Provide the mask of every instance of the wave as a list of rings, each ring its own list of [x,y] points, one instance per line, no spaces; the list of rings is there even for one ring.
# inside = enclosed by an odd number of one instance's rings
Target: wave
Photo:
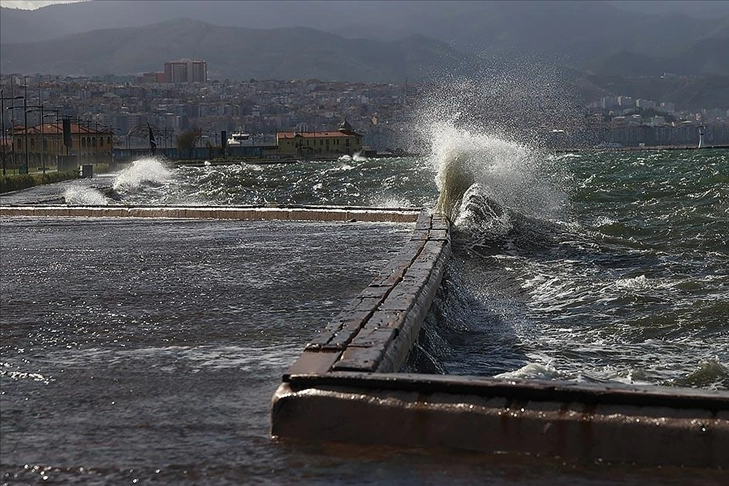
[[[553,179],[556,161],[527,146],[486,134],[474,134],[457,128],[450,124],[436,124],[433,130],[434,139],[432,161],[436,172],[435,179],[439,193],[435,211],[448,217],[454,223],[454,235],[469,249],[481,253],[510,252],[520,249],[541,248],[552,243],[560,228],[554,221],[563,214],[566,197]]]
[[[489,197],[501,205],[524,214],[542,219],[551,219],[561,215],[566,197],[557,187],[552,179],[558,162],[525,145],[502,139],[492,135],[461,130],[450,124],[435,124],[432,130],[433,144],[431,160],[436,172],[436,183],[439,193],[436,211],[456,221],[464,194],[476,183]]]
[[[113,182],[113,190],[132,192],[146,185],[157,186],[161,185],[169,181],[172,177],[172,172],[166,168],[160,159],[150,157],[141,159],[134,161],[132,165],[120,172]]]
[[[456,213],[453,235],[456,252],[460,249],[465,249],[467,253],[476,253],[480,255],[511,254],[539,251],[555,246],[558,238],[564,231],[561,225],[551,221],[525,215],[496,202],[478,182],[466,189]]]
[[[531,380],[534,379],[551,380],[558,379],[561,375],[550,365],[544,365],[537,363],[529,363],[516,370],[498,374],[494,376],[494,378],[507,379],[527,379]]]
[[[689,387],[694,387],[712,389],[729,389],[729,367],[717,359],[709,359],[701,362],[696,370],[685,377],[675,380],[674,385]]]
[[[66,204],[70,205],[91,206],[102,206],[110,204],[108,198],[99,190],[95,188],[89,187],[71,186],[65,190],[63,197]]]
[[[338,160],[340,162],[345,162],[352,161],[361,162],[369,160],[359,152],[356,153],[352,155],[348,155],[346,154],[339,157]]]

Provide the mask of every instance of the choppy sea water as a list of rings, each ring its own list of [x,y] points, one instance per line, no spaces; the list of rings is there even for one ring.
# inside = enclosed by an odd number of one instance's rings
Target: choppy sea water
[[[319,328],[370,281],[376,271],[410,234],[408,225],[356,225],[84,220],[2,220],[2,296],[1,451],[3,480],[11,484],[47,481],[107,484],[153,482],[199,484],[283,483],[378,483],[427,484],[488,482],[499,484],[722,484],[714,472],[607,468],[525,458],[272,442],[268,436],[270,399],[281,375]],[[445,373],[677,385],[726,390],[729,342],[729,253],[726,228],[729,217],[729,155],[726,151],[598,152],[552,155],[486,136],[461,133],[436,141],[432,156],[406,159],[361,159],[264,166],[240,164],[177,168],[162,160],[142,159],[109,179],[110,189],[74,183],[56,189],[68,204],[325,204],[437,208],[448,213],[455,225],[453,258],[421,346],[433,369]]]
[[[513,166],[496,162],[484,175],[480,166],[474,171],[471,158],[462,171],[471,177],[461,205],[454,210],[456,256],[448,274],[434,330],[435,353],[450,373],[526,378],[539,378],[729,389],[729,152],[665,151],[657,152],[601,152],[564,155],[536,161],[531,153],[515,165],[539,166],[546,172],[517,170],[515,186],[510,186]]]

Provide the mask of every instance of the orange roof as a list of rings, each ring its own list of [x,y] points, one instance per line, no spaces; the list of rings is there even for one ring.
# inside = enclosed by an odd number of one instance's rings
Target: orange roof
[[[362,136],[354,132],[345,133],[338,131],[324,131],[322,132],[277,132],[277,138],[282,139],[294,139],[297,135],[305,138],[326,138],[356,136]]]
[[[28,134],[40,134],[42,133],[46,135],[60,134],[64,131],[61,123],[46,123],[42,125],[32,126],[28,126]],[[93,128],[72,123],[70,126],[71,132],[73,134],[107,135],[111,135],[111,131],[102,129],[97,130]],[[12,128],[14,135],[25,135],[25,130],[23,126],[17,126]]]

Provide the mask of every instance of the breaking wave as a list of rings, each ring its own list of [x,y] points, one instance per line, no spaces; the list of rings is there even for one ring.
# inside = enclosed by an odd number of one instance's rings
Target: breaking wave
[[[105,195],[99,190],[95,188],[74,186],[71,186],[65,190],[63,197],[66,204],[80,206],[99,206],[108,205],[109,201]]]
[[[433,130],[433,152],[431,158],[439,194],[435,211],[448,217],[452,222],[457,243],[479,253],[512,252],[517,249],[530,250],[552,243],[554,233],[561,231],[554,221],[563,216],[566,197],[551,177],[555,175],[554,160],[525,145],[505,140],[489,134],[474,133],[456,128],[451,124],[435,124]]]
[[[172,173],[159,159],[153,158],[145,158],[134,161],[131,166],[121,171],[114,181],[113,186],[114,191],[133,191],[145,185],[152,186],[156,186],[161,185],[169,181],[172,177]]]

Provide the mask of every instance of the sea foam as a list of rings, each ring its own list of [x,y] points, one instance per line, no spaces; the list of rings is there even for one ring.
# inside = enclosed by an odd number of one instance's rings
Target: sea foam
[[[144,185],[160,185],[170,180],[172,175],[170,170],[157,158],[145,158],[134,161],[132,165],[121,171],[114,181],[113,188],[116,191],[132,191]]]

